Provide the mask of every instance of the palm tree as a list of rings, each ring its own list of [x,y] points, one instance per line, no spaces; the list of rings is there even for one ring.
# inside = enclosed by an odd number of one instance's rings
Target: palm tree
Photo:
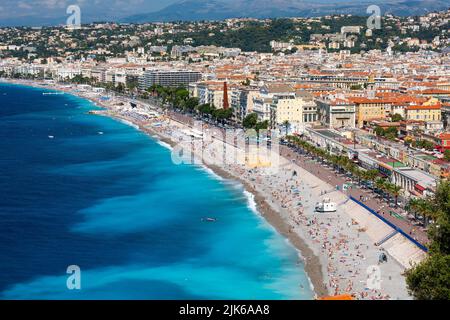
[[[417,216],[419,205],[419,199],[415,198],[411,198],[407,204],[405,209],[409,212],[411,212],[413,213],[415,218],[417,218]]]
[[[330,155],[329,160],[330,158],[330,161],[332,164],[334,168],[334,170],[338,169],[338,157],[334,155]]]
[[[321,149],[317,149],[315,152],[318,157],[319,157],[322,162],[324,161],[325,156],[326,152],[325,151]]]
[[[385,181],[384,188],[384,190],[387,196],[387,200],[389,204],[390,203],[392,192],[393,194],[393,186],[395,186],[388,181]]]
[[[361,180],[366,181],[368,181],[369,180],[368,171],[362,170],[360,170],[360,176]]]
[[[376,182],[375,181],[378,176],[378,170],[369,170],[366,172],[366,176],[368,180],[372,182],[372,184]]]
[[[332,155],[328,153],[328,152],[324,150],[324,157],[327,163],[333,162],[331,161],[332,159]]]
[[[402,188],[394,184],[390,184],[389,190],[392,196],[394,196],[395,200],[395,206],[397,209],[398,205],[398,198],[401,193]]]
[[[383,196],[383,193],[386,187],[386,180],[382,178],[377,178],[379,179],[375,180],[375,187],[380,190],[381,190]]]
[[[354,166],[354,174],[358,179],[358,183],[361,187],[361,182],[365,179],[366,175],[366,171],[364,171],[360,169],[355,165]]]
[[[338,156],[338,159],[337,163],[339,170],[339,172],[342,172],[348,164],[348,158],[340,156]]]
[[[417,219],[417,214],[421,215],[425,226],[427,226],[429,220],[435,217],[436,211],[433,207],[434,207],[433,203],[429,200],[423,199],[411,199],[408,204],[407,209],[408,211],[412,211],[413,212],[416,219]]]

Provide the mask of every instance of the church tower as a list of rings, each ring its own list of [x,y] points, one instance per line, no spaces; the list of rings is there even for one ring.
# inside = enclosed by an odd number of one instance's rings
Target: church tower
[[[229,108],[228,93],[227,83],[225,80],[224,84],[223,93],[224,94],[223,99],[223,109],[227,109]]]

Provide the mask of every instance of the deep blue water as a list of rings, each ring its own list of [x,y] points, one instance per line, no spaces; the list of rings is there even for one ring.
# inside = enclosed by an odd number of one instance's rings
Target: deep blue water
[[[173,165],[169,150],[151,138],[129,126],[112,119],[85,114],[96,107],[89,102],[71,95],[42,95],[43,90],[0,83],[0,298],[9,299],[311,299],[312,295],[303,267],[298,261],[297,252],[254,211],[241,185],[234,182],[220,179],[201,167],[188,165]],[[81,267],[81,290],[68,290],[66,269],[70,264]],[[202,222],[201,217],[218,217],[215,223]]]

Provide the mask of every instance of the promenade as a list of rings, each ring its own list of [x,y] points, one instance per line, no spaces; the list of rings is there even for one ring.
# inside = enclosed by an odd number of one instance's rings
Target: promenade
[[[347,196],[351,196],[357,199],[364,199],[362,202],[394,225],[402,230],[423,245],[426,245],[429,241],[426,229],[414,223],[407,218],[407,213],[400,208],[392,208],[370,189],[363,189],[353,183],[353,187],[345,192]],[[333,168],[313,159],[300,152],[298,152],[284,145],[280,145],[280,155],[289,160],[294,162],[302,168],[316,176],[321,180],[326,182],[333,186],[338,186],[342,189],[343,184],[348,183],[345,175],[336,173]],[[169,115],[173,119],[192,126],[194,122],[191,116],[170,111]]]
[[[353,197],[358,200],[364,198],[362,202],[373,210],[381,215],[387,220],[425,246],[429,242],[426,229],[415,225],[406,218],[406,213],[399,208],[392,208],[385,202],[374,194],[373,190],[367,189],[363,189],[354,185],[354,187],[346,191],[346,194]],[[300,166],[312,174],[334,186],[340,186],[342,189],[342,185],[348,182],[345,176],[346,175],[338,174],[332,168],[312,159],[312,158],[298,152],[297,152],[286,146],[281,146],[280,151],[282,156],[294,161]]]

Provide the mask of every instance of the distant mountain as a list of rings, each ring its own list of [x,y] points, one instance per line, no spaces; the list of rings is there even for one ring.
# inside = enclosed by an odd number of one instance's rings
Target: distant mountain
[[[436,0],[366,0],[360,1],[340,0],[228,0],[184,0],[168,6],[160,11],[135,15],[124,19],[124,22],[132,22],[136,23],[162,21],[174,21],[183,20],[187,21],[206,20],[221,20],[229,18],[240,18],[244,17],[259,18],[294,17],[319,16],[331,14],[342,14],[367,15],[366,11],[367,7],[373,4],[379,5],[383,14],[390,13],[401,16],[418,15],[424,14],[431,11],[444,10],[450,7],[448,1]]]

